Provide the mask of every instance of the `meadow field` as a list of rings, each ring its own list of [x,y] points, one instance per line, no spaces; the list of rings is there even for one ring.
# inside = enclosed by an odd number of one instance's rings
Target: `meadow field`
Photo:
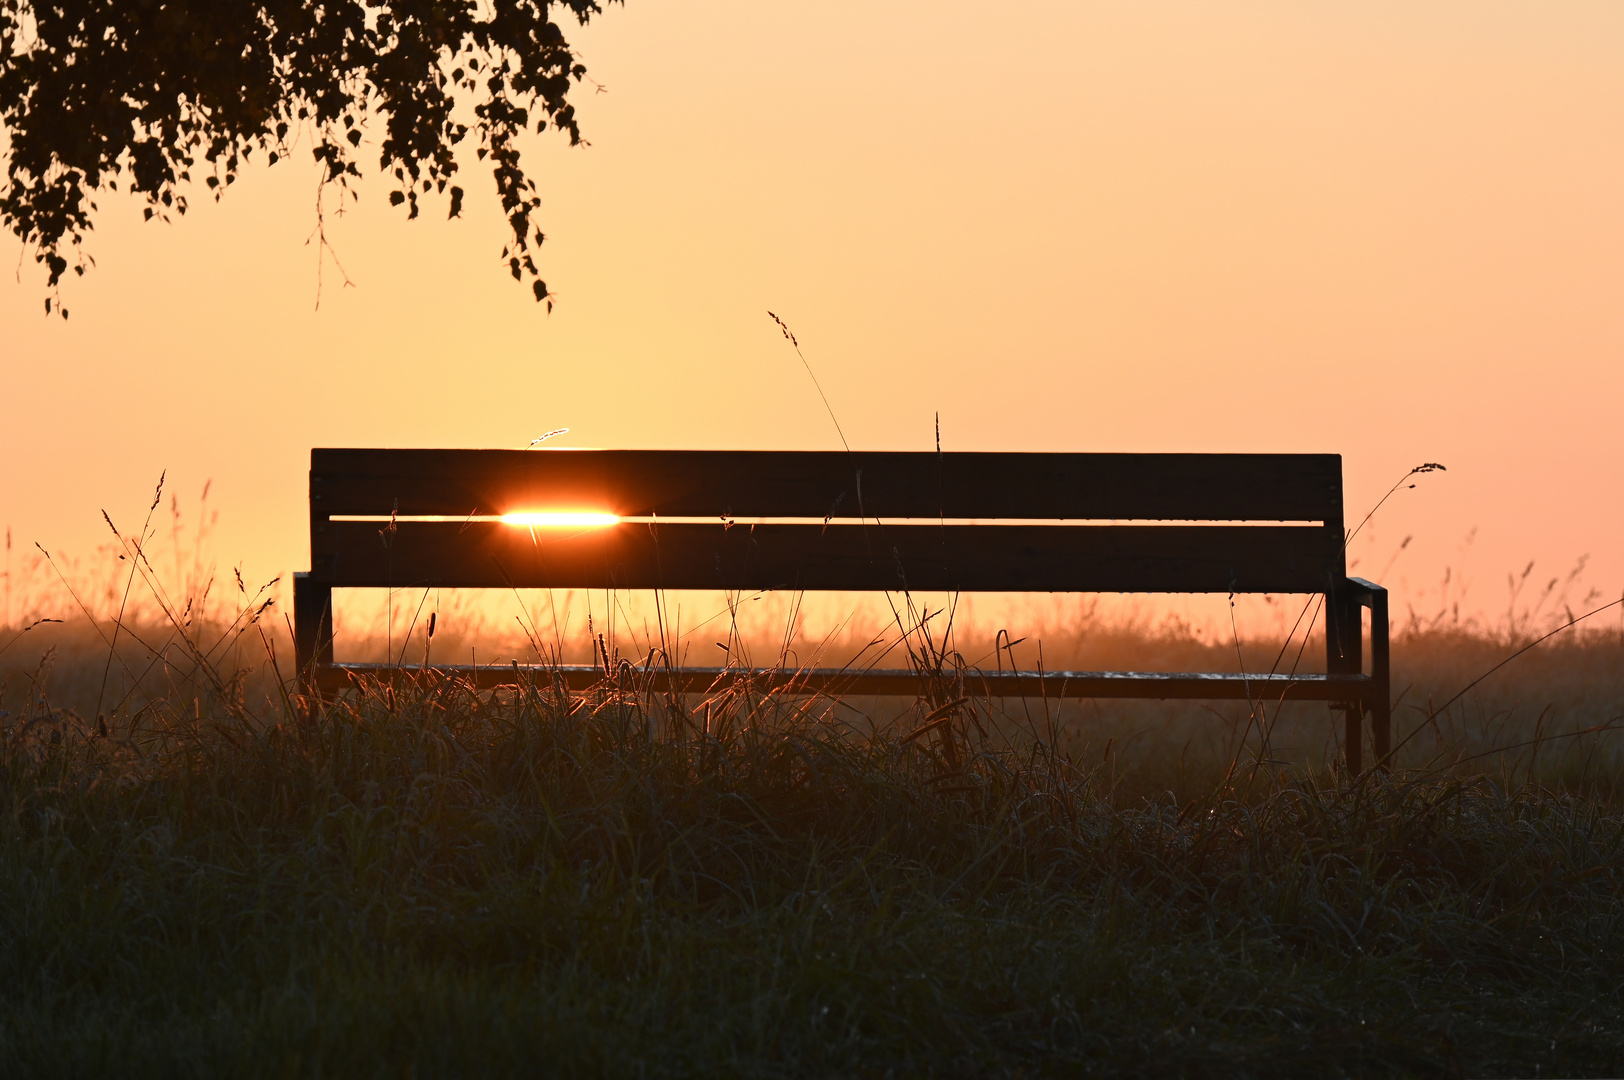
[[[1033,633],[903,607],[896,625],[818,635],[725,619],[702,640],[740,663],[918,662],[928,671],[918,701],[760,693],[735,677],[685,699],[644,693],[634,674],[572,696],[542,677],[487,693],[426,673],[354,692],[313,711],[296,697],[286,626],[272,589],[174,568],[171,586],[117,558],[102,585],[81,585],[70,609],[12,617],[0,647],[0,1072],[18,1076],[469,1076],[490,1074],[820,1076],[1617,1076],[1624,1063],[1624,635],[1615,610],[1575,624],[1559,604],[1489,624],[1439,617],[1396,619],[1394,769],[1350,778],[1337,765],[1336,722],[1321,704],[992,701],[950,682],[957,664],[1068,667],[1310,669],[1315,633],[1212,635],[1180,623],[1095,615]],[[352,625],[355,655],[453,658],[506,631],[465,619],[429,639],[419,597],[401,595],[384,624]],[[545,636],[532,610],[519,635],[544,658],[585,660],[590,634]],[[645,643],[623,625],[611,658],[642,662]]]

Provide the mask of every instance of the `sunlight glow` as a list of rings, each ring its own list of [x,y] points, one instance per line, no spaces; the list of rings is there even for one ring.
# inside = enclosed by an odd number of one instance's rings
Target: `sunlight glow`
[[[572,512],[522,512],[505,514],[500,518],[506,524],[518,526],[543,527],[599,527],[617,524],[621,519],[613,514],[598,512]]]

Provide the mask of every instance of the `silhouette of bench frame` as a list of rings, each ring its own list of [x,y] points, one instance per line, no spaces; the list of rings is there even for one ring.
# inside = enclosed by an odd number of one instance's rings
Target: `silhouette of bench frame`
[[[332,589],[339,587],[470,587],[620,589],[1225,593],[1321,593],[1325,599],[1326,673],[995,672],[976,676],[994,696],[1325,701],[1346,711],[1344,750],[1349,770],[1360,771],[1365,713],[1377,762],[1385,762],[1391,742],[1387,591],[1346,572],[1340,455],[1266,454],[900,453],[561,450],[313,449],[310,476],[311,571],[295,575],[295,638],[302,685],[309,694],[333,693],[362,676],[393,677],[397,666],[333,662]],[[923,683],[914,670],[752,671],[767,684],[846,694],[916,694]],[[508,513],[561,509],[601,511],[629,520],[599,528],[523,528],[496,519]],[[647,670],[652,690],[704,691],[724,669],[664,667]],[[605,678],[595,665],[527,669],[581,690]],[[523,666],[455,668],[484,687],[512,683]],[[1370,671],[1365,672],[1361,608],[1371,609]]]

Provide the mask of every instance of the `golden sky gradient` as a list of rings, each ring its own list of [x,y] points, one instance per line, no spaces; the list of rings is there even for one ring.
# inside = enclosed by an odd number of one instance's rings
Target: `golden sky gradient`
[[[248,171],[218,206],[203,197],[176,225],[142,224],[136,207],[108,197],[90,250],[100,265],[65,293],[71,321],[42,317],[42,278],[30,260],[0,288],[0,367],[7,400],[0,508],[18,543],[86,553],[105,537],[101,508],[133,526],[163,468],[189,505],[212,477],[219,555],[255,578],[306,566],[304,474],[311,445],[517,446],[562,425],[572,446],[830,449],[839,442],[806,374],[765,313],[770,307],[791,324],[855,447],[928,448],[937,411],[946,449],[1342,452],[1354,520],[1411,465],[1438,460],[1450,469],[1395,497],[1353,549],[1361,572],[1380,573],[1408,534],[1416,538],[1385,574],[1398,604],[1434,605],[1445,566],[1465,575],[1469,609],[1502,612],[1506,572],[1534,560],[1539,581],[1591,555],[1586,581],[1615,598],[1624,584],[1624,62],[1624,6],[1615,2],[865,3],[627,0],[576,38],[601,93],[580,95],[587,149],[539,138],[528,162],[544,193],[542,271],[559,300],[550,317],[506,276],[495,197],[470,161],[465,220],[406,222],[375,185],[328,231],[354,288],[328,263],[316,312],[315,171],[303,159]]]

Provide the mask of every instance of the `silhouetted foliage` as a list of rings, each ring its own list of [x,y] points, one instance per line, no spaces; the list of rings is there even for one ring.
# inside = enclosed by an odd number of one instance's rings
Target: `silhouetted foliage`
[[[80,275],[94,262],[81,250],[101,193],[125,187],[147,199],[147,219],[185,213],[189,183],[201,180],[217,199],[256,150],[273,165],[307,135],[324,182],[353,199],[363,132],[380,123],[379,168],[394,181],[389,201],[416,218],[424,196],[446,196],[450,217],[459,216],[465,192],[456,184],[455,148],[472,133],[480,159],[489,158],[511,233],[502,255],[516,281],[528,278],[537,301],[552,302],[532,255],[544,238],[534,221],[540,197],[521,165],[516,137],[526,128],[563,130],[574,145],[582,140],[569,92],[586,74],[552,14],[559,7],[583,24],[602,7],[597,0],[0,0],[0,126],[9,140],[0,219],[30,247],[48,272],[46,311],[61,310],[59,284],[69,269]]]

